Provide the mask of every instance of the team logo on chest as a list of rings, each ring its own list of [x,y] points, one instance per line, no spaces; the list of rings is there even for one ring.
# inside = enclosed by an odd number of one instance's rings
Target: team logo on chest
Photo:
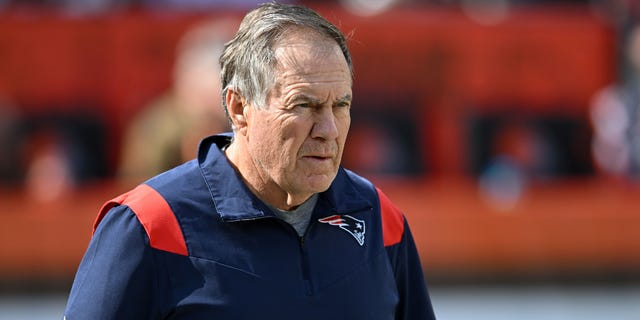
[[[326,223],[333,226],[337,226],[351,234],[357,241],[361,246],[364,244],[365,232],[365,221],[357,219],[349,215],[333,215],[317,220],[322,223]]]

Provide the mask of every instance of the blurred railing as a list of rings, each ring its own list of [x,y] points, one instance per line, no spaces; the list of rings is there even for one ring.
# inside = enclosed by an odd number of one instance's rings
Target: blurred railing
[[[640,185],[627,185],[590,179],[577,181],[565,181],[531,187],[524,192],[520,200],[509,209],[499,208],[486,201],[473,180],[378,180],[379,185],[406,214],[426,269],[431,279],[450,281],[476,279],[512,280],[557,279],[584,280],[593,277],[601,279],[640,276]],[[113,184],[103,184],[83,188],[50,203],[34,201],[21,192],[7,191],[0,192],[0,279],[33,279],[45,281],[72,278],[90,238],[93,221],[103,202],[127,190],[128,186]]]

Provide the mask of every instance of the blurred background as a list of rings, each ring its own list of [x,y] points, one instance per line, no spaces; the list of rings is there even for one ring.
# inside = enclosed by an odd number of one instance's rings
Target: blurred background
[[[291,1],[314,8],[349,34],[355,69],[353,120],[343,164],[374,180],[407,215],[418,245],[439,319],[637,319],[640,312],[640,32],[640,2],[631,0],[387,0]],[[0,0],[0,319],[60,319],[73,276],[91,235],[91,224],[101,204],[159,172],[193,157],[200,137],[228,128],[220,109],[217,59],[223,43],[229,39],[244,13],[261,1],[187,0]]]

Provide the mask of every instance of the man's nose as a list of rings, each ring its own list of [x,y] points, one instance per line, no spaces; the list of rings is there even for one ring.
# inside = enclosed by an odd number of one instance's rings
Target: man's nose
[[[316,113],[314,123],[311,134],[313,138],[319,138],[327,140],[332,140],[337,138],[339,134],[337,124],[337,120],[332,106],[324,106],[318,109]]]

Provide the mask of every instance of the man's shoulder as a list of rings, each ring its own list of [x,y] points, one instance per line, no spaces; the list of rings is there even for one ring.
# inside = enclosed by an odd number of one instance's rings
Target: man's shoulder
[[[133,212],[144,229],[149,239],[149,245],[153,248],[186,256],[188,253],[181,228],[172,208],[166,200],[157,190],[146,184],[141,184],[133,189],[105,203],[101,209],[94,223],[94,232],[96,232],[100,223],[111,210],[112,208],[120,206],[126,206]]]
[[[180,195],[186,189],[194,188],[202,185],[202,176],[197,161],[191,160],[161,173],[145,181],[144,184],[151,186],[166,197],[169,198],[176,194]]]
[[[349,185],[356,189],[360,194],[371,195],[375,194],[375,186],[373,182],[366,178],[346,168],[342,168],[338,176],[338,185],[344,187],[345,185]],[[339,177],[342,176],[342,178]]]
[[[103,218],[115,207],[126,206],[133,212],[145,230],[150,240],[150,247],[183,255],[187,255],[183,232],[185,216],[196,214],[200,212],[211,212],[211,202],[208,190],[199,172],[197,163],[191,161],[160,174],[148,180],[129,191],[107,201],[101,209],[94,223],[94,232]]]
[[[192,212],[203,208],[195,208],[210,205],[211,200],[211,195],[202,175],[197,161],[192,160],[156,176],[146,181],[145,184],[156,190],[171,207],[178,218],[185,211]]]
[[[347,169],[343,169],[346,180],[356,189],[361,193],[364,193],[370,196],[377,198],[382,201],[390,201],[382,191],[380,187],[373,182],[366,178],[354,172]]]

